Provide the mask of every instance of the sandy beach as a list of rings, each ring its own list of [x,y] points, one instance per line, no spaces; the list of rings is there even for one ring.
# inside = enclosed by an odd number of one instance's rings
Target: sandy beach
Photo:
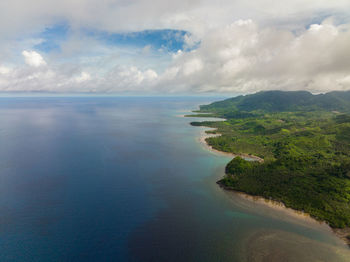
[[[234,194],[239,197],[249,201],[251,201],[257,204],[267,206],[285,214],[291,217],[299,219],[313,223],[316,223],[320,225],[326,225],[328,226],[326,222],[318,220],[312,217],[307,213],[287,207],[281,202],[269,199],[263,198],[264,197],[250,195],[246,193],[233,190],[222,185],[222,184],[218,183],[222,188]]]
[[[350,241],[347,237],[350,233],[350,228],[340,229],[331,228],[326,222],[318,220],[312,217],[307,213],[287,207],[281,202],[276,201],[268,199],[258,196],[254,196],[247,194],[243,192],[238,192],[224,186],[218,183],[222,188],[231,192],[236,195],[248,200],[253,201],[256,203],[264,205],[279,211],[292,217],[313,223],[318,223],[318,224],[326,226],[349,246],[350,246]],[[215,149],[206,142],[206,138],[221,136],[221,134],[208,134],[207,131],[215,131],[215,128],[210,128],[206,127],[201,134],[198,140],[204,147],[215,154],[233,158],[237,156],[247,159],[262,162],[264,160],[256,156],[243,154],[236,154],[224,152]]]
[[[246,200],[251,201],[257,204],[266,206],[273,209],[278,211],[290,217],[310,223],[316,223],[322,226],[326,227],[338,237],[343,240],[345,244],[347,244],[350,248],[350,240],[346,237],[350,235],[350,228],[333,228],[328,225],[325,221],[319,220],[302,211],[286,207],[282,202],[264,198],[264,197],[250,195],[246,193],[233,190],[222,185],[222,184],[218,183],[220,187],[226,190],[227,192]]]
[[[199,138],[199,142],[206,148],[212,152],[218,155],[220,155],[234,158],[235,157],[239,156],[245,159],[255,161],[263,162],[264,160],[260,158],[257,156],[245,154],[237,154],[226,152],[220,151],[215,149],[206,142],[206,139],[212,137],[217,137],[222,135],[220,134],[209,134],[205,132],[208,131],[214,131],[217,129],[215,128],[211,128],[205,127],[205,129],[201,134]]]

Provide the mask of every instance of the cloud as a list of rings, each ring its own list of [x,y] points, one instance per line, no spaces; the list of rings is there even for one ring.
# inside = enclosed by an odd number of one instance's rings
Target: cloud
[[[84,63],[87,67],[83,68],[82,62],[75,65],[67,62],[62,64],[47,64],[40,54],[34,51],[23,51],[22,53],[29,67],[22,66],[11,69],[7,67],[0,67],[0,90],[27,90],[103,92],[124,92],[199,93],[203,92],[226,93],[247,93],[263,90],[277,89],[292,90],[308,90],[314,92],[323,92],[333,90],[345,90],[350,89],[350,24],[334,25],[332,19],[326,19],[322,23],[310,25],[306,30],[297,33],[284,29],[277,29],[273,27],[261,27],[252,20],[239,20],[221,28],[209,31],[202,39],[198,48],[188,52],[180,51],[170,56],[171,62],[163,68],[156,70],[149,66],[125,65],[125,61],[103,71],[98,70],[99,63],[92,65],[91,59]],[[139,55],[144,53],[141,47]],[[107,57],[102,61],[108,61]]]
[[[0,66],[0,74],[2,75],[6,75],[10,73],[11,71],[11,69],[7,67],[3,66]]]
[[[152,91],[152,88],[156,83],[158,75],[154,70],[148,69],[143,71],[138,68],[134,66],[129,67],[123,66],[117,66],[112,69],[100,83],[105,90],[109,92],[118,92],[125,91],[123,92],[138,91]]]
[[[199,48],[187,53],[181,52],[175,55],[173,65],[165,71],[163,85],[168,85],[186,83],[190,92],[253,92],[258,90],[277,89],[299,90],[303,89],[318,92],[340,89],[350,89],[349,81],[350,75],[350,25],[346,24],[337,26],[333,24],[331,19],[326,19],[323,23],[312,25],[307,29],[297,34],[284,29],[277,29],[270,27],[261,28],[251,20],[239,20],[220,29],[211,30],[202,40]]]
[[[74,0],[34,0],[30,1],[20,0],[0,1],[0,35],[7,37],[17,33],[23,34],[42,30],[46,27],[61,21],[66,21],[74,28],[91,28],[111,32],[126,32],[150,29],[182,29],[198,34],[205,33],[208,29],[225,25],[235,20],[252,18],[259,23],[275,23],[292,24],[296,21],[310,20],[326,12],[329,15],[342,13],[348,16],[350,4],[348,0],[331,1],[327,0],[286,0],[282,1],[268,0],[253,1],[249,0],[223,0],[219,3],[211,0],[194,0],[190,1],[184,0],[173,1],[169,0],[153,0],[151,5],[149,0]]]
[[[81,83],[91,80],[91,76],[90,74],[86,72],[82,72],[79,76],[75,77],[75,81],[78,83]]]
[[[46,62],[40,54],[34,51],[23,50],[22,54],[26,63],[12,68],[0,66],[0,90],[9,92],[14,91],[50,91],[59,92],[83,90],[80,85],[87,82],[91,79],[89,74],[76,67],[67,65],[61,66],[47,64]]]
[[[32,51],[23,51],[22,53],[25,58],[26,65],[18,66],[12,69],[4,66],[0,66],[0,90],[8,92],[29,91],[64,92],[128,92],[132,91],[137,92],[141,91],[150,92],[157,82],[158,75],[153,69],[140,69],[135,66],[116,66],[100,75],[96,73],[92,74],[80,66],[81,64],[75,65],[68,62],[64,64],[47,64],[39,53]]]
[[[42,56],[38,53],[34,51],[28,51],[24,50],[22,53],[23,57],[24,55],[25,63],[30,66],[37,67],[46,65],[46,63]]]
[[[350,1],[346,0],[286,0],[282,2],[271,0],[252,1],[242,0],[223,0],[219,3],[209,0],[180,1],[154,0],[151,6],[147,0],[78,0],[74,1],[36,0],[31,1],[13,0],[0,2],[0,91],[31,91],[36,90],[66,92],[162,92],[196,93],[205,92],[238,92],[243,93],[269,89],[304,89],[316,92],[350,88],[350,48],[349,18],[350,10]],[[140,46],[114,46],[92,32],[101,32],[102,35],[111,36],[116,33],[131,33],[169,28],[169,32],[183,32],[179,35],[170,34],[164,41],[174,43],[180,39],[184,46],[179,51],[151,46],[147,41]],[[48,27],[56,28],[55,33],[61,33],[57,24],[64,24],[64,36],[57,40],[55,34],[50,36]],[[330,16],[334,18],[323,19]]]
[[[182,71],[184,75],[185,76],[189,76],[193,74],[202,70],[203,68],[203,64],[200,58],[192,58],[188,60],[182,65]]]

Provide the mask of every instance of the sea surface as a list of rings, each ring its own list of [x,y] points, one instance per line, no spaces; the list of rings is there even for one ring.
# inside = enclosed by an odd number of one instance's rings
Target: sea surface
[[[0,102],[0,261],[215,261],[350,261],[350,250],[324,225],[291,215],[222,190],[214,183],[223,176],[225,164],[231,159],[211,152],[198,141],[205,129],[188,125],[195,118],[185,118],[180,116],[202,105],[219,99],[214,97],[1,97]]]

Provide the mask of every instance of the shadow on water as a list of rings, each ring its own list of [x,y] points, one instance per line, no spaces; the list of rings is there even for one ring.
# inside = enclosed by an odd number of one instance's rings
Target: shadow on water
[[[184,191],[166,199],[167,206],[160,211],[155,218],[140,226],[135,230],[129,239],[129,253],[132,261],[245,261],[249,262],[312,261],[350,261],[350,252],[325,226],[313,221],[298,219],[290,215],[253,202],[237,196],[230,196],[219,188],[210,188],[208,181],[214,182],[212,178],[190,186],[206,188],[210,193],[197,192],[198,194]],[[189,185],[181,185],[185,188]]]
[[[207,157],[213,159],[216,164],[207,166],[210,174],[203,177],[199,180],[185,183],[181,180],[175,180],[176,188],[167,187],[164,201],[168,204],[158,212],[155,218],[139,226],[133,233],[129,239],[128,248],[132,261],[244,261],[249,262],[314,261],[350,261],[350,251],[331,231],[328,226],[309,219],[299,218],[293,214],[284,210],[274,209],[261,203],[246,199],[232,192],[225,191],[217,186],[215,182],[224,175],[224,164],[230,159],[205,151]],[[180,188],[184,190],[180,192],[171,192]],[[165,185],[160,185],[159,190]],[[220,159],[221,164],[216,163]]]
[[[231,195],[219,188],[215,182],[223,175],[224,167],[230,158],[216,155],[206,150],[197,140],[202,130],[188,125],[195,119],[175,117],[184,113],[181,109],[208,103],[209,98],[89,98],[2,98],[0,106],[0,261],[258,261],[345,261],[350,257],[349,252],[331,233],[322,227],[295,221],[286,214]]]

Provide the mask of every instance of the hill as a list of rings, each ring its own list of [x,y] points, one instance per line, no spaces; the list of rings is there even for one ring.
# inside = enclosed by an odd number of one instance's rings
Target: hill
[[[221,113],[239,111],[243,111],[250,112],[254,111],[273,112],[284,112],[291,111],[289,112],[302,111],[333,111],[350,112],[350,91],[343,91],[345,92],[336,91],[323,94],[314,95],[306,91],[263,91],[255,94],[240,96],[213,103],[209,105],[204,105],[200,107],[200,112],[208,112]]]
[[[227,99],[200,107],[200,112],[208,115],[226,118],[226,121],[215,121],[193,122],[191,125],[213,127],[217,129],[208,132],[222,135],[205,139],[207,143],[217,150],[233,153],[239,155],[254,155],[265,161],[248,161],[243,158],[237,157],[230,161],[226,167],[226,176],[218,182],[224,188],[264,197],[282,202],[288,207],[306,212],[317,219],[325,221],[333,228],[350,228],[350,113],[350,92],[333,92],[317,95],[302,91],[294,92],[269,91]]]

